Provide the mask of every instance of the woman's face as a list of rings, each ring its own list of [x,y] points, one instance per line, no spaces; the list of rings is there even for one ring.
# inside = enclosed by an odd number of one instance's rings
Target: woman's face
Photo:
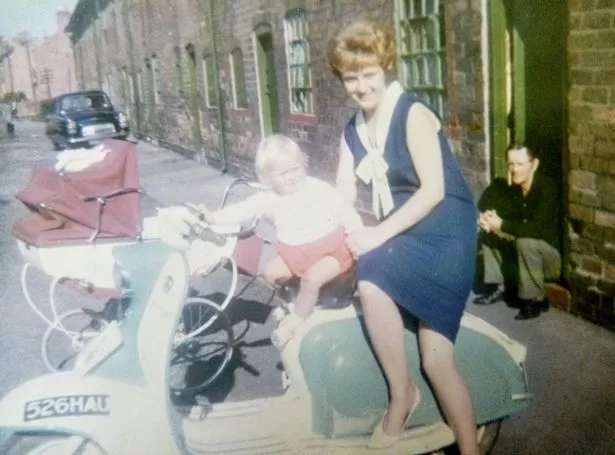
[[[373,112],[379,105],[386,90],[385,72],[378,64],[362,67],[364,68],[354,71],[347,71],[342,73],[341,79],[348,95],[359,105],[359,107],[367,113]]]

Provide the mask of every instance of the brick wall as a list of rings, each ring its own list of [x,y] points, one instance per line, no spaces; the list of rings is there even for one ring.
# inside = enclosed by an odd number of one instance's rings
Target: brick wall
[[[569,0],[570,15],[568,45],[569,75],[569,148],[570,152],[569,171],[569,209],[572,231],[570,237],[573,297],[573,311],[585,317],[615,329],[615,317],[613,309],[615,290],[615,0]]]
[[[476,199],[488,183],[489,172],[487,168],[486,133],[484,122],[484,92],[482,46],[482,5],[480,0],[455,0],[447,3],[445,14],[447,68],[448,78],[448,94],[450,115],[448,129],[451,144],[464,173],[474,192]]]

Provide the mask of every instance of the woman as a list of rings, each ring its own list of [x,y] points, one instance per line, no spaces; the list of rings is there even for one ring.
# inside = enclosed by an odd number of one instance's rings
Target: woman
[[[341,81],[350,98],[358,104],[359,109],[344,129],[340,143],[340,156],[337,177],[338,188],[355,200],[358,184],[371,187],[373,210],[380,220],[379,225],[358,229],[347,236],[347,246],[358,259],[357,274],[358,288],[369,335],[389,385],[390,403],[370,440],[369,447],[384,448],[395,445],[420,400],[420,393],[409,377],[404,342],[404,328],[398,305],[419,320],[418,336],[422,365],[432,385],[448,423],[453,430],[462,454],[478,454],[475,420],[468,389],[454,362],[454,344],[464,307],[472,285],[475,270],[477,213],[471,194],[443,133],[441,121],[423,103],[403,91],[399,83],[393,80],[396,60],[394,36],[390,27],[376,21],[364,20],[352,24],[338,33],[329,43],[328,60],[333,72]]]

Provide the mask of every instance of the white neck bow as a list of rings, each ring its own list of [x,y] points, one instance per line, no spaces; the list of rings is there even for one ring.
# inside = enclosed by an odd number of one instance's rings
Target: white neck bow
[[[362,110],[357,111],[356,122],[357,133],[367,153],[356,168],[355,173],[366,184],[372,183],[372,208],[375,215],[379,218],[381,213],[385,216],[391,212],[394,206],[391,191],[387,177],[388,165],[383,156],[389,129],[395,107],[399,98],[405,92],[399,82],[395,81],[390,84],[385,93],[376,118],[376,140],[374,144],[370,140],[367,127]]]

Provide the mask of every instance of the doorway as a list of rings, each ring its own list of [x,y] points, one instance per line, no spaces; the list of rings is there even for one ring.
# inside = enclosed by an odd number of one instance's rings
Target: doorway
[[[263,137],[280,131],[279,122],[278,100],[273,39],[271,28],[269,24],[261,24],[254,30],[254,37],[256,52],[256,61],[258,88],[258,95],[260,107],[261,119],[261,130]]]
[[[567,119],[566,115],[567,95],[566,27],[568,15],[566,3],[560,0],[488,0],[489,35],[491,177],[506,177],[507,171],[505,151],[512,142],[522,142],[540,155],[539,172],[555,182],[560,192],[560,197],[566,214],[567,182]],[[565,220],[561,219],[562,232],[566,234]],[[567,247],[565,243],[561,248],[565,257]]]
[[[541,169],[557,182],[563,183],[566,140],[565,110],[566,102],[566,23],[567,17],[566,4],[560,0],[489,0],[490,37],[491,131],[492,177],[506,177],[506,163],[505,150],[511,142],[524,142],[541,155]]]

